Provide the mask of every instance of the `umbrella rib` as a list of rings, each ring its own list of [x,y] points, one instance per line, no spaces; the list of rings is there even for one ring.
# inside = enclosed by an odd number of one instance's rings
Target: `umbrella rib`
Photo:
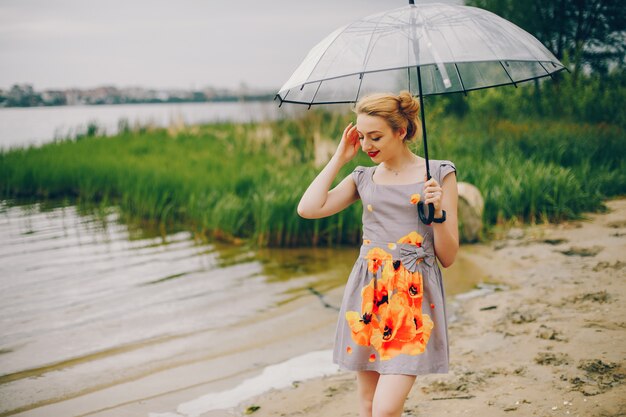
[[[288,91],[287,89],[287,93],[286,93],[284,98],[279,95],[277,95],[280,99],[279,109],[281,107],[284,102],[286,102],[286,100],[284,99],[286,99],[288,95],[291,90],[290,88]]]
[[[309,104],[309,109],[310,109],[320,88],[323,81],[320,81],[314,94],[312,98],[310,103]]]
[[[505,25],[511,26],[512,30],[518,33],[521,38],[527,38],[529,34],[529,33],[525,31],[516,25],[513,24],[507,20],[503,19],[504,21],[505,22],[500,22],[501,25]],[[521,44],[534,59],[535,61],[539,62],[540,58],[534,53],[534,51],[529,48],[527,43],[525,42],[521,42]],[[541,46],[545,48],[541,42],[540,44]],[[533,39],[535,39],[536,40],[537,39],[533,37]]]
[[[381,14],[380,19],[376,23],[374,29],[371,34],[366,50],[362,64],[362,70],[364,71],[366,66],[369,61],[370,52],[373,44],[375,44],[373,41],[374,37],[377,33],[377,29],[378,29],[382,20],[389,14],[393,12],[398,11],[394,9]],[[384,33],[384,30],[380,31]]]
[[[338,33],[334,40],[328,45],[311,70],[308,75],[307,78],[313,73],[326,54],[327,52],[330,48],[335,42],[345,31],[356,23],[357,22],[352,22],[344,27],[342,31]],[[303,83],[303,85],[307,84],[308,83]]]
[[[542,61],[537,61],[544,71],[546,71],[547,75],[548,75],[553,79],[554,79],[553,75],[547,70],[541,62]]]
[[[482,35],[484,34],[480,31],[476,30],[472,27],[472,32],[481,40],[483,44],[489,51],[494,58],[499,56],[498,55],[492,48],[490,44],[490,39],[485,39]],[[482,20],[484,21],[481,16],[476,16],[477,20]],[[496,59],[492,59],[488,61],[493,61]],[[481,76],[482,78],[482,73]]]
[[[504,66],[502,62],[503,61],[499,61],[500,64],[503,69],[507,75],[508,77],[516,88],[517,88],[517,84],[516,83],[512,78],[509,73]]]
[[[411,95],[412,95],[411,88],[411,82],[410,67],[407,66],[407,70],[408,84],[408,90]],[[407,57],[407,64],[408,62],[408,58],[410,57]]]
[[[355,104],[358,100],[359,94],[360,94],[360,90],[362,85],[363,77],[364,77],[363,73],[361,73],[359,79],[359,84],[356,95],[355,100]]]
[[[502,28],[506,26],[510,27],[512,31],[516,32],[520,38],[524,39],[528,39],[528,37],[530,34],[511,22],[498,16],[500,18],[494,22],[500,27]],[[518,44],[520,45],[527,51],[529,55],[533,57],[533,62],[539,62],[540,59],[528,45],[527,42],[522,42]],[[502,33],[507,33],[509,32],[503,29]],[[481,20],[484,21],[484,17],[481,16]],[[536,41],[536,38],[532,38]],[[539,44],[543,47],[541,43]]]
[[[467,96],[467,91],[465,88],[465,84],[464,86],[463,80],[458,69],[457,63],[455,61],[454,66],[463,90],[465,96]]]

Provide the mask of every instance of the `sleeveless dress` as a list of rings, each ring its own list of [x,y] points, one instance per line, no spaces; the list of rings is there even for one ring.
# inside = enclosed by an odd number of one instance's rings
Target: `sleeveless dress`
[[[385,374],[419,375],[433,373],[449,373],[449,349],[445,297],[441,272],[435,257],[432,225],[425,225],[419,219],[416,206],[424,187],[424,182],[398,185],[374,184],[373,177],[376,166],[369,167],[357,166],[352,173],[363,206],[362,233],[363,242],[359,254],[346,283],[336,329],[333,352],[333,363],[346,370],[370,370]],[[447,174],[457,170],[450,160],[430,160],[430,173],[440,185]]]

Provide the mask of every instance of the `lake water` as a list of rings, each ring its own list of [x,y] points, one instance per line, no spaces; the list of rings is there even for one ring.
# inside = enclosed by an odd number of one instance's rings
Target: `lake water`
[[[196,243],[188,232],[179,232],[165,237],[149,236],[119,223],[114,209],[101,219],[93,215],[82,215],[72,206],[40,211],[40,205],[17,207],[0,206],[0,315],[1,324],[0,360],[0,414],[50,401],[61,401],[82,392],[108,386],[209,355],[218,358],[252,343],[244,337],[255,325],[253,318],[281,304],[311,293],[309,287],[321,291],[341,285],[352,262],[358,254],[357,250],[266,250],[253,252],[240,247]],[[222,370],[226,374],[238,372],[237,365]]]
[[[105,130],[108,135],[117,132],[119,120],[125,119],[133,126],[150,124],[160,126],[168,126],[172,124],[193,124],[223,121],[245,122],[278,119],[284,117],[294,117],[307,110],[305,106],[283,106],[279,108],[276,101],[264,102],[191,103],[79,106],[32,107],[28,108],[0,108],[0,148],[7,149],[14,147],[22,147],[50,142],[56,138],[73,137],[78,132],[84,131],[90,122],[94,122]]]

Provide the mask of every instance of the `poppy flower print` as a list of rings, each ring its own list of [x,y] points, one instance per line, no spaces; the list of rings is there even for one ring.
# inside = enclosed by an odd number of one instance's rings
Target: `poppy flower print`
[[[375,247],[368,252],[365,258],[368,259],[368,269],[372,274],[376,274],[376,273],[384,261],[391,260],[392,256],[387,252],[381,248]]]
[[[345,317],[351,330],[351,337],[356,344],[373,348],[377,352],[370,355],[370,361],[384,361],[389,360],[401,354],[410,355],[417,355],[424,352],[434,326],[430,316],[422,313],[423,289],[423,277],[420,271],[412,272],[406,269],[401,260],[393,259],[392,254],[377,246],[371,248],[364,257],[367,261],[367,271],[373,275],[368,284],[361,289],[361,311],[347,311]],[[398,240],[397,244],[409,244],[421,246],[424,237],[413,231]]]
[[[416,329],[413,317],[412,311],[403,297],[394,296],[390,303],[381,308],[381,319],[377,328],[372,331],[371,342],[372,346],[379,352],[381,360],[388,360],[401,353],[405,343],[410,341],[416,336]]]
[[[361,315],[356,312],[351,311],[346,313],[346,319],[350,328],[353,341],[359,345],[364,346],[369,346],[372,333],[374,329],[378,327],[378,318],[371,312],[366,312]]]
[[[398,280],[398,289],[405,294],[408,295],[411,300],[418,299],[422,299],[423,289],[423,279],[422,274],[418,271],[412,272],[405,269],[401,275],[401,276]]]
[[[368,285],[362,289],[362,311],[370,311],[377,315],[379,308],[382,304],[389,302],[389,290],[388,283],[384,281],[372,279]]]
[[[400,238],[396,243],[409,244],[420,246],[423,241],[423,236],[416,232],[417,231],[413,231],[408,234]]]

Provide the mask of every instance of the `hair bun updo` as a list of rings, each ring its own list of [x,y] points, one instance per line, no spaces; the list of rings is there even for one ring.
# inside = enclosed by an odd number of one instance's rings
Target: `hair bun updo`
[[[421,135],[421,127],[418,115],[420,108],[420,104],[419,100],[412,96],[412,94],[408,91],[404,90],[399,93],[398,98],[399,111],[407,118],[407,133],[404,141],[411,141],[419,132]]]
[[[420,105],[418,100],[411,95],[408,91],[403,91],[398,95],[399,107],[401,112],[406,115],[407,119],[414,119],[418,117],[418,113],[420,109]]]

